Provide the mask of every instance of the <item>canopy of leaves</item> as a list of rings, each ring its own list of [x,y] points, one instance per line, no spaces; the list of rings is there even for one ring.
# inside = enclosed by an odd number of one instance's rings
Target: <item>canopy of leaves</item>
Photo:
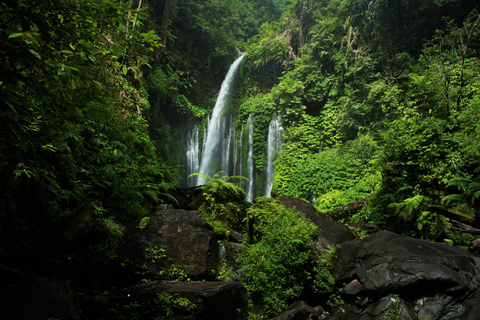
[[[396,222],[419,219],[425,221],[406,233],[435,237],[436,231],[426,234],[421,226],[437,218],[425,216],[427,205],[441,203],[444,196],[451,194],[445,203],[470,206],[475,205],[473,188],[455,185],[456,177],[470,179],[467,185],[474,186],[479,168],[478,127],[474,122],[478,120],[478,50],[480,43],[478,6],[470,1],[418,1],[414,4],[407,1],[365,1],[361,0],[303,1],[287,2],[281,21],[265,24],[258,35],[248,42],[247,71],[252,97],[262,91],[274,105],[275,112],[282,115],[284,129],[284,146],[275,166],[274,194],[296,196],[310,201],[317,199],[317,208],[326,209],[375,194],[363,219],[400,231],[403,225]],[[420,197],[422,205],[408,207],[408,215],[394,209]]]
[[[84,1],[80,0],[54,1],[33,0],[29,1],[6,1],[1,4],[0,84],[1,114],[0,174],[1,210],[2,225],[9,224],[10,241],[15,241],[17,237],[27,238],[24,232],[36,230],[47,231],[36,224],[41,222],[44,227],[70,214],[86,202],[99,199],[103,205],[103,211],[125,221],[146,213],[162,193],[173,187],[175,180],[169,169],[157,162],[154,148],[148,136],[147,123],[142,114],[149,108],[146,92],[141,83],[142,72],[154,49],[160,45],[158,36],[150,31],[144,31],[142,21],[147,18],[145,10],[128,2],[110,1]]]

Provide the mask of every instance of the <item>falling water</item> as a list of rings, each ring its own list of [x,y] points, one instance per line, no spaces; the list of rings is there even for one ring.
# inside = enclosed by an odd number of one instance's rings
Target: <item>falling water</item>
[[[222,154],[219,155],[221,160],[220,170],[224,171],[228,175],[233,175],[236,170],[232,170],[232,169],[236,160],[236,115],[232,114],[229,117],[225,116],[224,119],[226,121],[224,125],[225,127],[225,133],[227,134],[222,141],[222,146],[221,150],[223,150]]]
[[[210,121],[210,117],[208,115],[207,118],[207,125],[208,126],[204,127],[204,137],[202,143],[202,150],[201,154],[202,156],[205,152],[206,143],[208,134],[207,128],[209,125]]]
[[[282,143],[282,139],[283,129],[280,124],[280,116],[275,116],[271,119],[268,131],[268,136],[267,163],[267,167],[265,173],[265,196],[270,197],[273,184],[274,172],[273,162],[281,151]]]
[[[184,171],[186,172],[186,176],[193,172],[198,172],[199,168],[199,145],[198,124],[197,122],[190,120],[187,125],[186,146],[186,151],[184,155]],[[195,185],[195,181],[194,176],[186,180],[187,187],[191,187]]]
[[[247,163],[246,178],[250,181],[247,181],[246,188],[245,193],[246,191],[247,200],[253,201],[254,197],[254,176],[253,153],[253,135],[254,131],[253,122],[253,116],[249,116],[247,124],[249,129],[248,134],[248,150]]]
[[[209,176],[213,175],[219,171],[227,169],[222,167],[222,163],[225,154],[230,152],[224,148],[229,148],[225,145],[225,141],[228,145],[230,142],[224,140],[229,140],[230,135],[228,135],[230,127],[230,118],[222,115],[222,111],[227,104],[232,82],[236,72],[244,56],[243,54],[232,64],[221,86],[220,92],[213,110],[212,116],[209,122],[207,132],[207,138],[205,144],[205,148],[202,157],[199,172]],[[197,180],[197,185],[202,185],[206,183],[206,179],[200,179]]]
[[[236,175],[238,171],[238,175],[243,176],[243,134],[244,126],[241,126],[240,136],[239,134],[240,139],[238,140],[238,144],[237,148],[239,157],[237,162],[237,159],[235,159],[234,166],[234,171]],[[240,183],[243,181],[239,181]]]

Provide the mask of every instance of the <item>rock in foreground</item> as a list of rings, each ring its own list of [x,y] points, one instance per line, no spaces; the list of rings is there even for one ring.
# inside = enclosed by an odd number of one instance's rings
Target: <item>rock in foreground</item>
[[[121,291],[81,298],[80,303],[83,313],[91,319],[118,319],[119,314],[126,319],[130,313],[142,319],[166,318],[170,319],[209,320],[219,319],[242,320],[247,319],[247,299],[246,290],[240,283],[232,282],[189,282],[185,283],[165,281],[155,281],[149,283],[138,285]]]
[[[344,242],[338,251],[334,272],[337,286],[347,304],[344,313],[334,312],[327,319],[344,319],[355,320],[382,319],[388,316],[397,319],[479,319],[480,309],[480,259],[467,251],[447,245],[403,236],[385,231],[380,231],[362,240]]]

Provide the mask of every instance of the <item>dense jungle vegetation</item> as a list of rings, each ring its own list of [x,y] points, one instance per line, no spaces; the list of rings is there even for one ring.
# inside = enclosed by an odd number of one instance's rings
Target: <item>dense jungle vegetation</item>
[[[343,222],[364,222],[407,235],[459,244],[468,243],[469,236],[450,231],[446,219],[428,209],[432,205],[441,206],[474,219],[480,208],[480,7],[476,0],[128,0],[4,0],[0,5],[0,194],[0,237],[3,250],[30,244],[53,229],[56,223],[91,205],[98,220],[126,223],[146,217],[159,202],[173,203],[180,184],[178,143],[181,134],[173,125],[190,117],[202,120],[211,112],[224,75],[239,51],[246,53],[232,109],[239,114],[238,122],[246,122],[250,114],[255,116],[254,157],[257,172],[263,171],[268,121],[275,113],[281,115],[284,129],[284,146],[275,163],[274,196],[293,196],[315,203],[316,208]],[[348,204],[366,199],[366,205],[351,213],[345,211]]]

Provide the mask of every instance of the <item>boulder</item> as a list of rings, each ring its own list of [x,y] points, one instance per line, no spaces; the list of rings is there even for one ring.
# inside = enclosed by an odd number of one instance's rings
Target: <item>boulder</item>
[[[468,249],[470,250],[468,251],[478,254],[480,253],[480,238],[477,238],[470,241]]]
[[[379,319],[389,314],[401,314],[401,319],[476,319],[479,311],[478,300],[480,296],[480,258],[464,250],[444,244],[402,236],[388,231],[379,231],[359,241],[344,242],[337,251],[337,256],[333,272],[338,289],[347,303],[345,313],[334,312],[326,319]]]
[[[61,319],[73,319],[79,317],[74,299],[70,295],[67,286],[60,282],[43,277],[23,273],[21,270],[0,265],[0,278],[2,280],[0,284],[0,314],[2,319],[15,320],[28,320]]]
[[[333,245],[336,245],[346,241],[355,240],[356,238],[354,233],[346,226],[338,222],[332,220],[323,213],[319,212],[314,206],[307,202],[293,197],[281,197],[277,199],[287,208],[292,209],[304,214],[306,218],[310,220],[320,228],[320,233],[315,245],[318,250],[331,249]]]
[[[353,304],[344,306],[344,310],[339,311],[337,310],[328,315],[325,319],[330,320],[336,320],[357,319],[366,320],[377,319],[379,320],[384,319],[415,320],[419,319],[406,304],[404,301],[394,294],[390,294],[363,308]],[[423,318],[426,320],[431,318]]]
[[[157,275],[166,268],[166,264],[172,264],[183,269],[189,277],[202,278],[208,277],[211,270],[216,270],[219,262],[219,245],[215,234],[197,211],[188,211],[181,209],[173,209],[169,206],[162,206],[151,215],[148,223],[143,230],[135,231],[132,237],[128,242],[128,246],[126,252],[126,256],[137,261],[136,264],[143,261],[147,269],[146,273],[150,275]],[[152,257],[152,252],[157,253],[157,257]],[[160,259],[160,255],[165,255],[165,259]],[[162,260],[164,263],[158,263]]]
[[[320,315],[313,307],[309,306],[306,302],[302,301],[297,301],[292,304],[288,307],[286,311],[275,317],[270,320],[303,320],[316,319],[320,319]]]
[[[150,319],[159,318],[166,319],[211,320],[218,319],[243,320],[247,318],[247,309],[248,305],[247,292],[244,286],[237,282],[188,282],[155,281],[135,286],[123,290],[99,295],[79,298],[79,301],[83,314],[90,319],[116,319],[120,313],[126,319],[130,314],[141,319]]]

